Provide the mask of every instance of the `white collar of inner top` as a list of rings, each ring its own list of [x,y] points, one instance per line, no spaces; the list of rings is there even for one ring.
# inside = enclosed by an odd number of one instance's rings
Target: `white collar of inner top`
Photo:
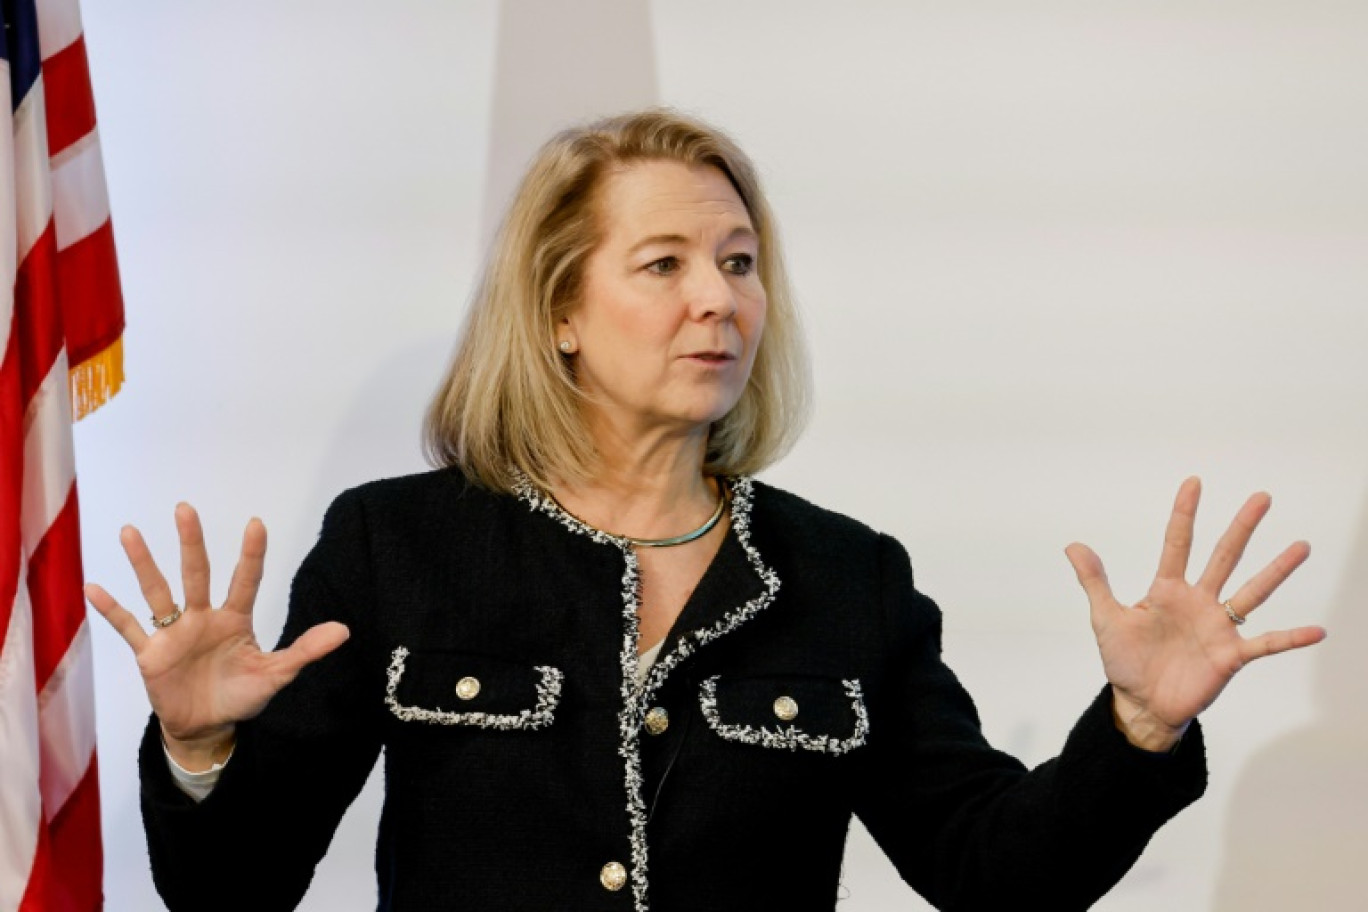
[[[664,641],[662,639],[652,647],[639,655],[638,660],[637,678],[639,683],[643,683],[650,670],[660,653]]]

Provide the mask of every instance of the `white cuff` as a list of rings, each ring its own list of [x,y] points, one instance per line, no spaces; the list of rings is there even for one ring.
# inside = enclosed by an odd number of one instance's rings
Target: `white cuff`
[[[220,763],[214,763],[207,771],[193,772],[184,769],[174,760],[163,740],[163,748],[167,762],[175,783],[178,788],[197,802],[201,802],[210,794],[217,783],[222,770],[231,759],[232,753]]]

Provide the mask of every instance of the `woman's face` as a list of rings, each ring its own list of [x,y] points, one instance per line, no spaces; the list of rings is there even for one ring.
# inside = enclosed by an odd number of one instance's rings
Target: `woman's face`
[[[696,431],[721,418],[735,405],[745,388],[763,330],[767,298],[757,272],[759,243],[744,204],[726,176],[714,167],[655,161],[634,164],[612,173],[601,185],[596,207],[604,237],[586,263],[581,300],[558,328],[559,340],[571,342],[577,381],[592,398],[591,408],[621,432]]]

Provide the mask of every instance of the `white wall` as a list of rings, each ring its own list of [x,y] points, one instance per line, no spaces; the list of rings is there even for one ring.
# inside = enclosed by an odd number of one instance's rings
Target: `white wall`
[[[628,24],[564,34],[559,53],[537,52],[526,4],[405,2],[257,1],[229,4],[86,0],[84,12],[129,315],[126,391],[76,431],[87,574],[135,604],[137,589],[115,540],[121,523],[136,523],[167,561],[175,554],[171,506],[185,498],[202,510],[222,592],[241,529],[251,514],[267,519],[272,550],[258,615],[261,640],[275,640],[289,579],[336,492],[368,478],[419,470],[418,418],[446,357],[475,279],[490,209],[530,140],[515,129],[550,88],[578,80],[584,94],[564,98],[564,117],[659,98],[725,125],[759,161],[780,217],[814,352],[820,408],[804,443],[767,478],[896,535],[910,548],[920,585],[947,610],[947,656],[978,700],[990,738],[1032,763],[1050,756],[1101,680],[1085,607],[1061,548],[1081,538],[1103,555],[1119,594],[1138,599],[1153,569],[1169,498],[1187,473],[1207,479],[1199,551],[1251,490],[1271,489],[1278,502],[1248,555],[1251,570],[1296,537],[1312,540],[1315,556],[1247,629],[1324,622],[1332,636],[1322,648],[1250,667],[1206,717],[1212,779],[1209,794],[1160,833],[1136,868],[1099,910],[1350,908],[1368,841],[1368,682],[1355,658],[1365,645],[1368,529],[1368,7],[1352,2],[1012,3],[652,2],[598,0],[582,14]],[[147,705],[126,647],[94,617],[109,910],[160,909],[147,872],[133,760]],[[344,823],[305,908],[368,908],[378,792],[373,782]],[[845,867],[846,912],[921,907],[860,833]],[[639,81],[586,78],[611,65],[646,73]]]

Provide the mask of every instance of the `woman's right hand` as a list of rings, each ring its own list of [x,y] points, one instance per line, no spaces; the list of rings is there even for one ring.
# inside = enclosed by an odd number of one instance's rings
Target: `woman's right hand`
[[[322,623],[306,631],[290,647],[269,653],[261,651],[252,628],[252,612],[262,575],[266,546],[266,529],[259,519],[249,521],[225,603],[216,610],[210,603],[210,572],[200,520],[193,508],[183,502],[176,507],[175,516],[181,547],[181,569],[185,604],[182,616],[148,634],[138,620],[98,584],[86,584],[86,598],[132,647],[151,703],[172,756],[186,769],[204,768],[224,758],[233,744],[236,723],[253,717],[309,663],[339,647],[350,635],[345,625],[337,622]],[[119,536],[154,618],[165,619],[177,611],[172,592],[137,529],[125,525]]]

